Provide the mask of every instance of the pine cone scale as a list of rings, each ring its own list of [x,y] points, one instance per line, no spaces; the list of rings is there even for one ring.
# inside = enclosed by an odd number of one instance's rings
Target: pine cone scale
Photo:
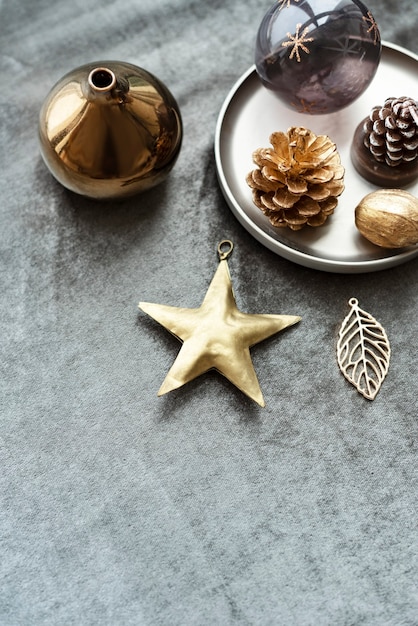
[[[274,204],[274,210],[276,210],[292,208],[299,199],[299,196],[291,193],[285,188],[277,189],[272,199]]]
[[[314,202],[310,201],[306,198],[300,201],[297,208],[298,212],[301,217],[311,217],[317,215],[321,212],[321,207],[319,203],[315,201]]]
[[[303,178],[293,179],[289,177],[288,176],[287,183],[287,187],[290,192],[296,195],[300,196],[307,192],[308,188],[308,182],[302,179]]]

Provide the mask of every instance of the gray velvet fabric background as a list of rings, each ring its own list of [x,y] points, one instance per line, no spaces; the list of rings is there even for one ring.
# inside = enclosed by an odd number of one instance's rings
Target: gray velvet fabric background
[[[232,85],[252,63],[256,30],[270,3],[257,0],[1,0],[0,5],[0,199],[1,319],[0,516],[0,626],[250,626],[414,626],[418,625],[417,440],[417,346],[418,260],[374,274],[342,275],[319,272],[286,261],[257,243],[233,217],[218,188],[213,152],[216,118]],[[61,76],[78,65],[102,59],[125,60],[146,68],[165,82],[178,101],[184,120],[184,141],[179,160],[166,182],[152,191],[122,203],[96,203],[67,192],[51,176],[38,155],[37,116],[46,93]],[[217,266],[216,245],[224,237],[233,239],[236,248],[229,263],[238,306],[245,312],[301,314],[302,323],[251,350],[267,406],[262,410],[217,373],[210,373],[160,399],[155,395],[181,345],[170,334],[136,309],[139,300],[191,307],[199,305]],[[384,325],[391,341],[393,357],[387,379],[374,402],[365,401],[341,376],[335,361],[336,334],[353,296]],[[417,52],[417,0],[371,0],[368,4],[379,24],[383,38]]]

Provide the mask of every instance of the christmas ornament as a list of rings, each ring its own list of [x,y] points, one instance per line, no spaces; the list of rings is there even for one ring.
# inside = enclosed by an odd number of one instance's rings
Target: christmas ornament
[[[337,358],[340,369],[347,380],[367,399],[373,400],[378,392],[388,371],[391,351],[388,339],[385,330],[371,315],[360,308],[357,299],[353,298],[349,302],[351,309],[341,325],[337,347]]]
[[[395,189],[380,189],[365,196],[357,206],[355,210],[355,225],[363,236],[376,245],[386,248],[400,248],[418,243],[418,199],[405,190]]]
[[[220,263],[200,308],[184,308],[141,302],[139,307],[183,342],[181,349],[158,393],[159,396],[180,387],[211,369],[217,370],[243,392],[261,406],[265,405],[263,397],[250,355],[250,347],[298,322],[301,318],[297,316],[262,314],[247,314],[237,310],[227,260],[232,251],[233,243],[227,240],[219,243],[218,250]]]
[[[381,41],[378,27],[371,12],[358,0],[280,0],[275,2],[263,18],[258,30],[255,55],[256,70],[263,84],[274,92],[287,107],[303,113],[322,114],[337,111],[349,105],[365,91],[376,73],[381,53]]]
[[[374,184],[384,187],[393,187],[404,186],[415,180],[418,176],[418,102],[409,97],[391,98],[387,98],[383,106],[375,106],[371,111],[368,117],[359,124],[354,134],[351,150],[352,161],[358,172],[365,178]]]
[[[333,212],[338,202],[337,198],[344,189],[344,171],[335,144],[325,135],[316,136],[312,131],[301,127],[290,127],[287,132],[275,132],[270,137],[271,148],[260,148],[253,153],[253,161],[259,167],[247,175],[246,181],[253,191],[253,203],[264,212],[275,227],[288,227],[293,230],[299,230],[305,226],[321,226]]]
[[[144,191],[164,180],[173,166],[179,153],[182,137],[182,121],[177,103],[167,87],[153,75],[143,69],[128,63],[113,61],[104,61],[81,66],[67,74],[54,86],[45,99],[40,113],[39,130],[41,154],[50,171],[62,185],[75,192],[89,197],[101,199],[122,198]]]

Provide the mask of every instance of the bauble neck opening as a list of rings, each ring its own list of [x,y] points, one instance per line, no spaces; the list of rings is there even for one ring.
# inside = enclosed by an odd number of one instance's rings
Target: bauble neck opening
[[[98,67],[91,71],[88,77],[88,83],[90,87],[94,92],[98,93],[107,93],[114,89],[116,85],[116,77],[114,73],[109,69],[105,67]]]

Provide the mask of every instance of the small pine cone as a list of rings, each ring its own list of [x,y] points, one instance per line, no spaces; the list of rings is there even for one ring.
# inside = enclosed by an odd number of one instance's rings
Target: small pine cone
[[[302,127],[290,127],[287,132],[275,132],[270,137],[271,148],[259,148],[253,154],[253,161],[258,167],[247,175],[246,182],[252,189],[254,204],[263,211],[273,225],[279,227],[288,227],[293,230],[299,230],[306,225],[315,227],[324,224],[328,216],[332,214],[338,202],[337,198],[344,189],[344,171],[335,144],[325,135],[316,135],[311,131]]]
[[[371,111],[369,117],[364,123],[363,129],[364,135],[364,143],[376,160],[393,167],[414,161],[418,155],[418,103],[411,98],[404,97],[386,99],[384,105],[374,107]]]

